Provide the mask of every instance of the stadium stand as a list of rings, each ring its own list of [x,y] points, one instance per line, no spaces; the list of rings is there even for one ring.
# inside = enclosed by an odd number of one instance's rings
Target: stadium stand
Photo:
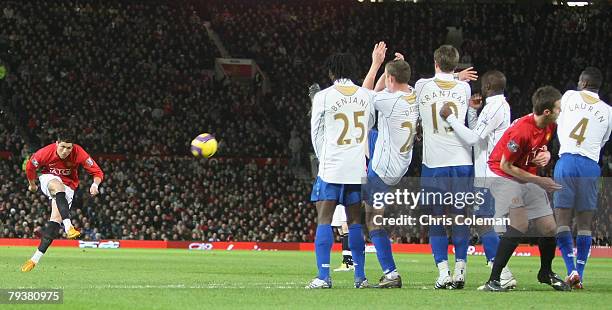
[[[433,73],[431,53],[448,38],[446,16],[458,16],[464,40],[460,48],[463,62],[472,62],[479,72],[495,68],[505,72],[509,78],[508,97],[515,118],[530,112],[530,95],[536,87],[549,83],[561,90],[574,88],[580,70],[586,65],[596,65],[608,74],[600,97],[610,103],[612,66],[604,42],[610,41],[610,10],[544,6],[537,11],[516,5],[461,5],[461,9],[430,4],[376,5],[349,2],[343,9],[321,5],[321,1],[274,1],[263,7],[251,1],[212,1],[209,9],[211,24],[232,57],[254,58],[271,79],[271,93],[261,93],[243,84],[213,78],[213,60],[220,54],[209,38],[199,13],[187,5],[152,5],[147,2],[111,2],[62,0],[51,2],[3,2],[0,6],[0,34],[13,51],[12,72],[3,83],[3,113],[0,117],[0,150],[6,159],[0,161],[0,237],[37,237],[49,210],[43,195],[28,193],[21,162],[34,149],[52,141],[56,131],[70,126],[78,135],[78,140],[91,154],[112,154],[124,156],[122,160],[103,159],[98,162],[107,173],[102,195],[92,199],[79,194],[73,213],[76,225],[83,230],[86,239],[202,240],[273,241],[314,241],[315,210],[308,200],[311,182],[285,168],[285,161],[263,164],[250,157],[288,158],[292,130],[303,143],[301,159],[310,152],[307,87],[312,82],[329,85],[322,63],[331,52],[350,50],[357,55],[364,76],[369,65],[371,48],[380,39],[390,43],[390,51],[404,52],[414,72],[410,83]],[[220,141],[218,161],[187,159],[189,141],[201,132],[213,132]],[[611,245],[612,213],[609,208],[599,208],[592,232],[597,245]],[[394,231],[396,242],[426,243],[425,230]],[[612,154],[609,146],[603,156],[603,176],[611,176]],[[417,144],[409,176],[417,176],[420,169],[420,150]],[[612,204],[612,192],[601,191],[600,206]]]

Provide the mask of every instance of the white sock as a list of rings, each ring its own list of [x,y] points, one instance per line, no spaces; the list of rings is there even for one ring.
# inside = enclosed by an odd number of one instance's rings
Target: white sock
[[[501,279],[509,279],[513,278],[513,275],[508,267],[507,266],[502,269],[502,272],[500,276]]]
[[[443,261],[439,263],[438,262],[437,266],[439,270],[439,274],[441,277],[450,275],[449,266],[448,261]]]
[[[63,222],[65,232],[68,233],[70,228],[73,226],[70,219],[65,219],[61,222]]]
[[[396,279],[399,275],[399,273],[395,270],[394,270],[390,272],[385,275],[387,278],[388,279],[392,280]]]
[[[464,261],[456,261],[455,264],[455,270],[462,270],[466,268],[466,262]]]
[[[38,263],[40,259],[40,258],[45,254],[41,252],[37,249],[35,253],[34,254],[31,259],[34,263],[38,264]]]

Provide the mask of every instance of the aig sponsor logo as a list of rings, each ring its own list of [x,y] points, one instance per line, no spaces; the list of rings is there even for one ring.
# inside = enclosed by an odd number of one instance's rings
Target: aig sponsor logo
[[[67,176],[71,174],[71,169],[52,168],[51,168],[49,168],[49,171],[53,174],[58,175],[62,175]]]
[[[115,249],[120,247],[120,242],[118,241],[100,241],[102,242],[96,241],[85,241],[79,240],[79,248],[92,248],[111,249]]]
[[[210,243],[190,243],[188,247],[189,250],[212,250],[214,246]]]

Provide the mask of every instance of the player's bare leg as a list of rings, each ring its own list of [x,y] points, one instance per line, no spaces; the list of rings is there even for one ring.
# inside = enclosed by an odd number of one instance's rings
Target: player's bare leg
[[[375,246],[378,259],[384,273],[381,277],[377,286],[377,288],[402,288],[402,279],[396,269],[392,254],[389,238],[383,226],[377,224],[376,218],[381,218],[384,214],[384,208],[374,208],[367,203],[366,204],[366,223],[371,239]]]
[[[61,221],[60,222],[64,224],[64,229],[69,239],[75,239],[80,236],[80,232],[73,227],[70,217],[69,203],[66,197],[65,189],[65,185],[61,182],[54,179],[49,182],[48,187],[49,192],[52,196],[57,206],[57,208],[61,217]]]
[[[349,244],[352,253],[355,270],[355,288],[368,288],[369,284],[365,275],[365,239],[363,234],[362,217],[363,208],[361,202],[346,206],[347,219],[347,223],[349,226]]]
[[[319,272],[318,276],[311,281],[306,287],[308,289],[318,289],[331,288],[332,284],[329,271],[331,250],[333,243],[333,231],[331,227],[333,216],[337,202],[329,200],[316,202],[317,216],[317,230],[315,238],[315,253]]]
[[[49,222],[42,228],[41,233],[41,241],[37,249],[32,258],[27,261],[22,265],[21,270],[23,272],[28,272],[32,270],[38,263],[40,259],[44,255],[54,239],[58,238],[60,235],[59,231],[61,227],[60,225],[61,217],[58,209],[56,205],[55,200],[52,200],[52,210]]]
[[[568,291],[572,289],[567,283],[552,271],[552,260],[554,259],[556,247],[556,241],[555,236],[557,229],[557,225],[553,215],[548,215],[533,220],[534,224],[537,228],[540,235],[538,239],[538,245],[540,253],[541,266],[538,275],[538,281],[549,285],[556,290],[563,291]]]

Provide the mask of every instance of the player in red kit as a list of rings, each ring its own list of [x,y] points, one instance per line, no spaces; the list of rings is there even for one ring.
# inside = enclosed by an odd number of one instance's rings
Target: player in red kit
[[[20,267],[22,272],[31,271],[36,265],[54,240],[60,236],[59,230],[62,222],[68,239],[74,239],[80,237],[80,232],[73,227],[70,218],[70,209],[75,191],[79,186],[78,169],[81,165],[93,178],[93,182],[90,188],[90,193],[93,197],[99,193],[99,186],[103,178],[103,172],[96,163],[82,147],[73,143],[73,139],[67,135],[61,135],[54,144],[47,145],[36,152],[27,162],[26,169],[27,178],[29,183],[28,190],[34,193],[39,189],[35,182],[38,170],[42,173],[38,176],[42,192],[51,200],[52,211],[49,221],[41,231],[41,241],[35,254]]]
[[[530,220],[539,232],[538,245],[540,252],[541,265],[538,274],[538,281],[549,285],[557,290],[566,291],[571,289],[563,280],[552,271],[552,261],[555,255],[556,243],[556,224],[547,194],[562,188],[549,177],[537,176],[537,169],[547,165],[550,159],[550,154],[546,147],[552,138],[556,127],[556,120],[560,112],[561,93],[553,87],[545,86],[536,90],[532,97],[533,112],[515,121],[498,142],[489,157],[488,166],[493,175],[498,175],[485,181],[495,200],[495,217],[508,217],[509,223],[499,245],[489,280],[484,286],[485,291],[507,291],[500,284],[500,275],[520,241],[528,230]]]

